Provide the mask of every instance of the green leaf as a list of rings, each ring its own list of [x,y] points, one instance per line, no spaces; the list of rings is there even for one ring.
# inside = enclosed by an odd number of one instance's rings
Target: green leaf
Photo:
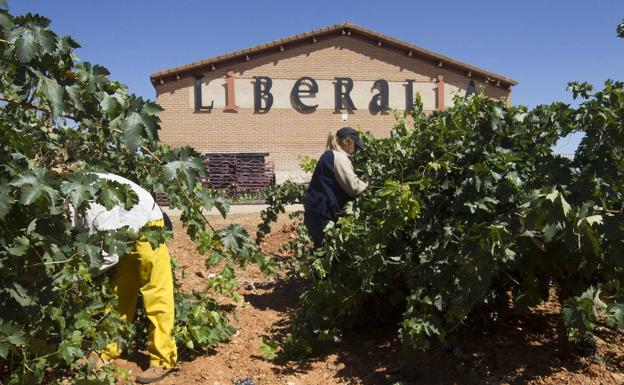
[[[218,197],[214,202],[215,206],[222,216],[225,219],[230,208],[230,206],[226,199],[222,197]]]
[[[14,345],[22,345],[26,343],[26,339],[24,337],[24,332],[22,331],[17,332],[19,333],[8,335],[7,340],[8,342]]]
[[[10,210],[12,204],[13,204],[14,200],[10,194],[10,189],[4,180],[0,180],[0,220],[4,220],[6,216]]]
[[[102,263],[102,257],[101,253],[102,249],[98,242],[96,241],[96,237],[94,234],[93,239],[86,233],[81,233],[76,236],[76,240],[74,244],[76,248],[77,255],[88,257],[89,265],[90,268],[94,268],[100,266]]]
[[[73,174],[68,177],[68,180],[63,182],[61,186],[61,191],[68,197],[71,204],[78,210],[82,209],[84,204],[91,199],[98,190],[100,186],[99,179],[95,174],[89,173],[81,173],[77,174]]]
[[[30,205],[45,194],[48,198],[50,202],[54,202],[58,199],[59,193],[57,190],[48,185],[48,177],[45,170],[36,168],[28,173],[22,174],[18,179],[11,182],[10,185],[22,188],[21,191],[20,203],[27,205]]]
[[[5,12],[0,12],[0,26],[4,28],[6,28],[10,26],[11,21],[7,13]],[[5,2],[5,6],[6,4],[6,0],[1,0]]]
[[[507,247],[504,251],[505,255],[505,260],[508,261],[513,261],[516,259],[517,255],[514,251],[508,248]]]
[[[206,261],[206,265],[209,267],[215,266],[217,264],[222,260],[223,260],[223,254],[222,254],[216,250],[211,253],[210,258]]]
[[[82,62],[75,65],[75,71],[77,75],[80,82],[84,84],[85,88],[89,91],[94,93],[99,90],[103,88],[103,86],[109,82],[108,77],[109,73],[107,69],[99,65],[92,65],[88,62]]]
[[[259,352],[268,360],[274,360],[277,356],[279,345],[275,339],[265,339],[264,337],[260,337],[260,343]]]
[[[160,106],[152,101],[148,100],[144,102],[142,110],[143,113],[151,115],[155,115],[163,111],[165,111]]]
[[[561,228],[559,224],[557,223],[548,223],[543,227],[544,238],[546,242],[551,242],[556,237],[559,232]]]
[[[189,187],[194,186],[197,178],[202,172],[205,172],[205,167],[199,158],[191,158],[186,160],[182,160],[170,161],[163,166],[165,179],[171,181],[176,178],[178,174],[182,174],[185,177]]]
[[[14,239],[10,246],[7,250],[11,255],[15,255],[16,257],[20,257],[25,254],[30,246],[30,240],[25,237],[20,235]]]
[[[172,238],[172,233],[167,231],[163,227],[157,226],[144,226],[141,230],[141,235],[145,236],[148,241],[153,249],[159,248],[159,245],[168,243]]]
[[[53,116],[61,116],[63,112],[63,101],[64,91],[63,87],[59,85],[56,79],[46,78],[48,77],[43,77],[39,79],[38,90],[39,94],[47,101],[50,106]]]
[[[25,334],[23,329],[12,322],[4,322],[0,319],[0,342],[8,341],[10,343],[14,345],[21,345],[26,343],[24,336]]]
[[[90,317],[88,311],[84,310],[76,314],[74,318],[75,318],[74,327],[77,329],[86,329],[90,327],[94,324]]]
[[[0,357],[4,359],[6,359],[8,355],[10,346],[6,343],[2,342],[0,342]]]
[[[22,190],[21,200],[20,201],[22,204],[29,205],[38,199],[44,191],[43,185],[37,184],[33,179],[33,183],[23,189]]]
[[[59,347],[58,351],[59,355],[68,365],[74,362],[78,358],[82,357],[84,353],[80,347],[82,340],[82,334],[79,330],[74,330],[69,336],[69,337],[62,341]]]
[[[75,85],[71,85],[73,86],[67,86],[66,85],[65,90],[69,96],[70,100],[73,102],[74,106],[77,110],[83,111],[85,107],[82,100],[83,98],[81,94],[81,90],[79,86]]]
[[[140,114],[136,112],[131,112],[121,121],[120,126],[124,132],[124,139],[125,143],[131,151],[135,151],[139,146],[143,140],[142,136],[144,129],[145,125],[142,118]]]
[[[212,190],[202,189],[196,193],[196,199],[197,199],[201,202],[204,209],[208,211],[209,211],[214,207],[215,201],[214,193]]]
[[[578,227],[585,225],[591,226],[595,224],[603,224],[603,219],[602,215],[593,215],[591,216],[585,217],[579,220],[577,224]]]
[[[100,101],[100,105],[103,111],[108,115],[111,120],[117,117],[121,111],[121,105],[116,97],[110,95],[106,92],[103,91],[96,94],[97,97]],[[122,128],[126,129],[125,128],[122,124]]]
[[[609,314],[610,318],[608,320],[609,325],[612,327],[616,327],[620,329],[624,329],[624,304],[618,304],[614,304],[609,306],[607,310]]]
[[[29,223],[29,224],[26,229],[26,233],[29,234],[33,234],[35,231],[37,227],[37,223],[38,219],[36,218]]]
[[[37,57],[50,52],[54,49],[55,43],[55,35],[45,28],[49,20],[39,17],[31,17],[29,23],[12,31],[9,36],[15,39],[14,43],[16,55],[19,61],[23,63],[27,63]]]
[[[560,202],[563,213],[564,216],[567,217],[571,210],[571,207],[569,203],[564,199],[563,195],[560,194]]]
[[[19,305],[23,307],[27,307],[36,304],[36,301],[28,293],[27,289],[18,283],[14,281],[11,286],[7,288],[9,294]]]
[[[116,206],[121,205],[127,210],[130,210],[138,201],[137,193],[132,190],[131,186],[110,180],[101,180],[100,187],[97,196],[96,202],[103,205],[109,210]]]
[[[120,257],[126,255],[130,250],[130,246],[128,243],[131,239],[135,239],[137,238],[136,234],[131,234],[131,231],[125,228],[123,228],[118,230],[108,231],[104,233],[104,240],[102,249],[110,256],[116,256]]]
[[[219,233],[223,246],[235,252],[239,251],[243,243],[248,239],[248,235],[246,230],[240,225],[236,224],[232,224],[218,232]]]

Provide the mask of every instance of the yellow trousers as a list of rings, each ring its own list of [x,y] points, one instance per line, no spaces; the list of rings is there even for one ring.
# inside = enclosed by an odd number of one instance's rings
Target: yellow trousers
[[[118,310],[124,320],[130,322],[134,321],[139,291],[142,295],[146,314],[151,324],[149,331],[148,344],[147,348],[150,356],[150,366],[159,366],[165,368],[174,368],[177,360],[177,350],[175,341],[171,334],[174,326],[174,298],[172,272],[169,253],[166,244],[160,244],[157,249],[153,249],[143,235],[136,242],[132,252],[120,258],[119,263],[115,266],[111,283],[113,291],[118,297]],[[116,343],[110,343],[101,354],[102,358],[109,360],[121,356],[121,351]],[[164,226],[163,220],[148,222],[149,226]]]

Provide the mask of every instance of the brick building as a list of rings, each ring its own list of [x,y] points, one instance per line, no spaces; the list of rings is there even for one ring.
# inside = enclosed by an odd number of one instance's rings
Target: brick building
[[[511,87],[518,83],[513,80],[355,25],[344,23],[290,37],[247,49],[154,73],[150,76],[157,93],[157,102],[165,109],[160,115],[162,122],[161,141],[174,146],[190,145],[200,152],[213,153],[266,153],[268,161],[273,162],[277,181],[304,178],[298,166],[299,156],[318,157],[323,151],[328,133],[346,125],[371,132],[375,137],[387,137],[395,121],[393,110],[409,110],[414,93],[420,93],[426,111],[448,108],[454,96],[481,89],[488,97],[511,99]]]

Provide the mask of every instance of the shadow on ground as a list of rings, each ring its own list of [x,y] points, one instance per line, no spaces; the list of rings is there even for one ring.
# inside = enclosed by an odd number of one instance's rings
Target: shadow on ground
[[[396,384],[498,384],[523,384],[559,373],[584,371],[587,362],[559,352],[556,335],[556,314],[549,310],[543,310],[518,318],[511,318],[494,322],[485,319],[473,320],[444,347],[440,347],[427,352],[403,352],[396,336],[396,327],[373,328],[346,333],[342,342],[328,347],[311,357],[287,361],[278,361],[273,370],[276,374],[299,377],[310,371],[315,362],[326,360],[328,356],[335,356],[337,372],[336,383],[346,384],[353,381],[366,385]],[[245,294],[245,300],[255,307],[261,309],[269,308],[289,314],[284,320],[273,324],[272,335],[284,335],[289,327],[291,316],[298,306],[298,299],[305,286],[303,282],[290,278],[255,286],[264,290],[262,294]],[[611,362],[621,370],[623,362]]]
[[[291,311],[298,306],[298,298],[305,289],[305,282],[301,280],[292,277],[285,279],[281,279],[273,281],[256,283],[247,288],[255,291],[243,294],[244,300],[249,303],[254,307],[262,310],[269,309],[284,313]],[[255,292],[256,290],[261,291],[261,294]]]

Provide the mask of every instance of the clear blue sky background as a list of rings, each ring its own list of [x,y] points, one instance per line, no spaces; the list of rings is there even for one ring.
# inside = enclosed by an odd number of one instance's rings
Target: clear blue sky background
[[[513,103],[532,106],[555,101],[573,102],[565,89],[569,80],[587,81],[599,87],[605,79],[624,80],[624,40],[616,37],[615,28],[624,17],[624,0],[526,0],[522,1],[478,0],[395,1],[341,0],[301,1],[294,0],[234,1],[184,0],[173,1],[153,0],[98,1],[91,0],[9,0],[8,5],[13,14],[33,12],[52,18],[52,28],[59,33],[72,35],[82,46],[78,51],[80,59],[104,65],[111,71],[111,77],[127,84],[132,92],[154,100],[156,95],[148,77],[152,72],[222,54],[344,21],[348,21],[468,63],[518,80],[520,84],[512,89]],[[572,152],[579,140],[576,136],[562,141],[558,147],[560,152]]]

